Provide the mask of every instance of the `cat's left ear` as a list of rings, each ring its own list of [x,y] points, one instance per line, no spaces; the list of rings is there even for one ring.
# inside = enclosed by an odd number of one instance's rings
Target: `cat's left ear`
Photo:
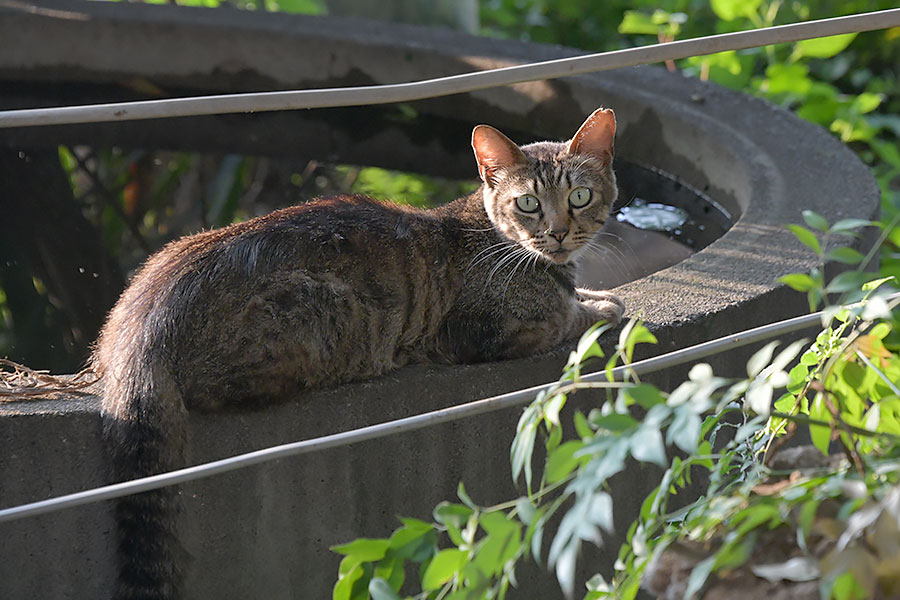
[[[611,163],[614,155],[614,141],[616,125],[614,113],[611,109],[601,109],[594,111],[581,126],[568,144],[567,153],[572,154],[587,154],[596,157],[606,166]]]

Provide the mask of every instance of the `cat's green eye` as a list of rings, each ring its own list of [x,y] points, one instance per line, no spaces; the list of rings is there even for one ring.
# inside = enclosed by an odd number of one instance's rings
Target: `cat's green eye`
[[[569,202],[572,207],[577,208],[581,208],[587,205],[591,201],[592,193],[590,189],[585,187],[579,187],[572,191],[569,196]]]
[[[516,198],[516,204],[518,209],[526,213],[533,213],[538,211],[540,207],[540,203],[537,197],[529,194],[525,194]]]

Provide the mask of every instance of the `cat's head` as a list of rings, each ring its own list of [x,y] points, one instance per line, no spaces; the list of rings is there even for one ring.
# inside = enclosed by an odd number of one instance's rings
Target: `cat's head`
[[[488,216],[499,231],[525,248],[554,263],[561,264],[575,260],[605,222],[618,193],[612,168],[615,119],[612,109],[598,109],[588,118],[568,142],[539,142],[519,147],[499,131],[487,125],[479,125],[473,130],[472,143],[483,182],[483,200]]]

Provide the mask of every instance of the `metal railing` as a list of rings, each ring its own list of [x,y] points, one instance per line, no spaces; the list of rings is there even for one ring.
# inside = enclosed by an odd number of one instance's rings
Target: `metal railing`
[[[521,83],[623,68],[727,51],[900,26],[900,9],[886,10],[670,42],[653,45],[508,67],[398,84],[305,90],[235,94],[49,108],[0,111],[0,128],[152,119],[220,114],[370,105],[411,101]]]
[[[536,63],[401,84],[345,88],[227,95],[55,108],[0,111],[0,128],[177,117],[242,112],[252,112],[391,103],[459,93],[500,86],[659,62],[693,56],[828,36],[900,26],[900,8],[875,12],[666,43],[650,46]],[[0,522],[10,521],[195,480],[274,460],[385,437],[524,404],[557,384],[553,382],[440,410],[335,434],[269,448],[158,475],[115,484],[0,510]],[[810,327],[822,318],[819,312],[759,327],[617,368],[612,375],[620,380],[627,371],[642,375]],[[581,382],[606,382],[606,372],[583,375]]]
[[[0,522],[14,520],[187,482],[291,456],[295,456],[413,431],[427,427],[525,404],[535,398],[537,394],[551,390],[558,382],[552,382],[435,411],[339,433],[268,448],[153,476],[128,481],[0,510]],[[820,321],[823,313],[818,312],[759,327],[612,369],[613,380],[621,380],[627,372],[643,375],[807,328]],[[580,382],[593,383],[608,381],[606,371],[582,375]]]

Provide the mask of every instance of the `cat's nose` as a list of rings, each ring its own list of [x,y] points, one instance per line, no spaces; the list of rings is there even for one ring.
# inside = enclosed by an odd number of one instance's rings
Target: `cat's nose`
[[[553,230],[549,229],[544,233],[546,233],[561,243],[568,233],[569,232],[568,227],[564,229],[559,229]]]

